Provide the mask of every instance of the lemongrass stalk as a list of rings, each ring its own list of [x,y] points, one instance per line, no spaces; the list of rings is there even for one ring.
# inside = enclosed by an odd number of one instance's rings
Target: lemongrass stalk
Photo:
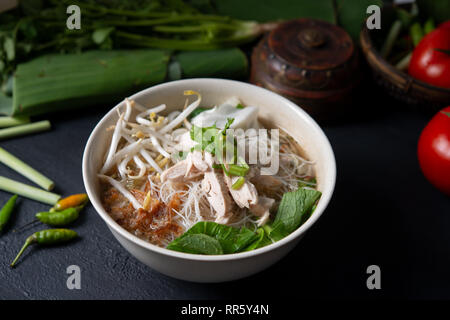
[[[0,176],[0,190],[1,190],[15,194],[34,200],[51,205],[55,205],[61,196],[57,194],[50,192],[31,186],[24,184],[2,176]]]
[[[24,176],[44,189],[49,191],[54,188],[54,182],[49,179],[36,170],[31,167],[16,157],[0,147],[0,162],[1,162],[12,169]]]
[[[400,70],[404,70],[408,68],[412,55],[412,52],[410,52],[395,65],[396,68]]]
[[[38,122],[21,125],[4,129],[0,129],[0,140],[28,134],[49,130],[51,127],[51,123],[47,120],[43,120],[45,121],[40,121]]]
[[[388,57],[392,49],[394,44],[398,37],[402,28],[402,23],[400,20],[396,20],[392,25],[389,31],[385,41],[381,49],[381,56],[385,59]]]
[[[0,117],[0,128],[9,127],[26,124],[30,122],[30,121],[29,117],[14,117],[2,116],[4,117]]]

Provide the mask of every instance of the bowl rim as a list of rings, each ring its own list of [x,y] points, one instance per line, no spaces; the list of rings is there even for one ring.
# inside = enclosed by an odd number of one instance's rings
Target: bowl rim
[[[84,150],[82,162],[82,173],[84,186],[94,208],[110,229],[119,234],[126,239],[142,248],[167,256],[188,260],[203,261],[224,261],[244,259],[263,254],[283,246],[295,240],[308,230],[319,218],[326,208],[333,195],[336,179],[336,163],[334,153],[330,143],[324,132],[316,122],[301,108],[289,100],[269,90],[244,82],[233,80],[213,78],[195,78],[172,81],[153,86],[138,92],[130,96],[129,99],[136,99],[141,96],[152,94],[153,91],[162,90],[177,84],[183,84],[201,87],[201,83],[207,81],[208,83],[215,82],[223,84],[238,85],[246,87],[250,90],[254,90],[267,93],[273,95],[289,108],[300,116],[304,118],[305,122],[313,129],[323,143],[329,162],[328,170],[330,170],[330,181],[325,184],[327,188],[326,192],[322,192],[322,196],[314,213],[306,222],[294,231],[284,238],[264,247],[253,250],[238,253],[218,255],[206,255],[186,253],[171,250],[154,245],[134,235],[119,225],[104,209],[100,202],[92,200],[95,193],[89,182],[88,169],[88,161],[89,155],[94,149],[92,145],[103,123],[109,119],[123,103],[122,101],[115,105],[111,110],[106,113],[93,129],[89,137]]]

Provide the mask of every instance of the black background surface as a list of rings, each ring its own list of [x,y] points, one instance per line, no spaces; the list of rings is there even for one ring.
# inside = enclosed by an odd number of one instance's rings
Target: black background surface
[[[47,248],[33,247],[26,252],[15,269],[10,269],[9,264],[28,235],[44,227],[39,226],[22,233],[14,233],[12,229],[32,220],[35,212],[46,210],[48,206],[21,197],[14,219],[0,238],[0,299],[263,299],[291,298],[302,299],[327,298],[331,299],[416,298],[450,299],[450,199],[433,188],[421,174],[416,157],[416,147],[420,132],[433,114],[408,110],[401,104],[386,96],[377,88],[368,87],[368,93],[357,105],[356,111],[350,113],[338,124],[330,124],[322,126],[333,147],[337,162],[337,183],[333,198],[324,214],[289,255],[271,268],[254,276],[239,281],[217,284],[198,284],[172,279],[148,268],[125,251],[114,238],[91,205],[83,211],[80,218],[72,227],[81,235],[81,239],[67,246]],[[52,131],[0,142],[1,146],[54,180],[57,186],[55,191],[65,195],[84,191],[81,170],[81,159],[85,144],[92,129],[112,105],[78,110],[49,116],[53,126]],[[366,268],[373,263],[381,268],[381,290],[368,290],[366,286]],[[68,290],[66,268],[73,264],[80,266],[82,274],[82,290]],[[27,180],[0,164],[0,174],[30,184]],[[4,203],[10,195],[0,191],[0,203]]]

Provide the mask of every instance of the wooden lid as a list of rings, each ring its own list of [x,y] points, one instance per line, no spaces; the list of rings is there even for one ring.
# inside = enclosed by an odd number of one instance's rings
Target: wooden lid
[[[343,29],[327,22],[310,19],[297,19],[282,23],[262,39],[252,52],[251,82],[258,85],[269,89],[280,94],[297,103],[313,114],[317,114],[316,109],[321,109],[318,113],[328,112],[330,105],[335,110],[338,103],[347,103],[348,97],[355,86],[360,82],[361,76],[358,66],[358,54],[350,37]]]
[[[334,68],[343,64],[350,59],[354,51],[353,43],[349,35],[342,29],[327,22],[309,19],[298,19],[289,21],[280,25],[269,34],[268,43],[274,54],[288,64],[301,68],[315,70],[325,70]]]

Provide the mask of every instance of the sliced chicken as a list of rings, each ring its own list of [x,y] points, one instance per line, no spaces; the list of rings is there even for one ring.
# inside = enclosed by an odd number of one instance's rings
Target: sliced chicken
[[[282,185],[282,181],[276,177],[271,175],[260,175],[260,171],[257,167],[253,169],[249,172],[253,174],[249,178],[250,181],[255,185],[258,192],[261,193],[272,193],[278,189]]]
[[[206,171],[211,169],[211,167],[207,162],[203,160],[202,156],[202,152],[198,151],[189,152],[184,160],[178,162],[174,165],[164,171],[161,175],[161,181],[163,182],[167,180],[180,181],[193,179],[202,175]]]
[[[224,181],[224,177],[222,173],[218,173],[213,170],[204,173],[204,178],[202,181],[202,188],[205,192],[207,196],[207,199],[211,206],[214,210],[216,214],[216,222],[219,223],[226,224],[230,216],[230,210],[232,205],[232,201],[230,196],[228,192],[228,189]]]
[[[260,218],[258,221],[258,226],[264,225],[268,220],[270,216],[270,210],[273,205],[276,201],[274,199],[262,196],[259,196],[257,204],[250,205],[250,210],[252,213]]]
[[[244,183],[239,189],[235,190],[231,186],[240,178],[237,176],[229,177],[225,175],[225,181],[228,187],[228,189],[236,204],[241,208],[245,207],[248,208],[252,205],[258,203],[258,193],[255,186],[249,181],[245,181]]]

